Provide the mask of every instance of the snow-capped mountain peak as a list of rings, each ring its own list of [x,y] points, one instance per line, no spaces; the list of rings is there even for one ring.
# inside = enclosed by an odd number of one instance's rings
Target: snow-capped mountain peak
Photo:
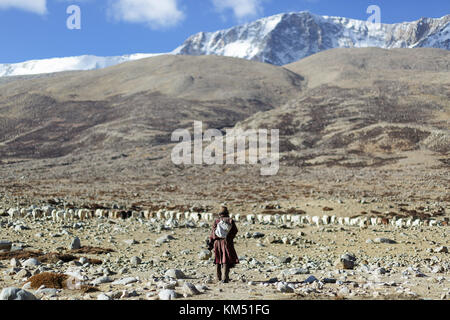
[[[335,48],[343,48],[364,47],[397,48],[431,47],[450,50],[450,15],[439,18],[425,18],[412,22],[378,25],[364,21],[341,17],[321,16],[305,11],[279,14],[228,29],[214,32],[201,32],[192,36],[170,54],[203,55],[220,55],[248,59],[278,65],[288,64],[324,50]],[[105,57],[100,57],[89,55],[28,61],[20,63],[8,64],[0,64],[0,77],[22,75],[30,75],[66,71],[99,69],[129,61],[156,56],[161,54],[134,54],[125,56]]]
[[[370,22],[340,17],[324,16],[315,15],[306,11],[280,14],[228,29],[209,33],[202,32],[192,36],[172,53],[177,54],[202,55],[210,54],[236,57],[279,65],[291,63],[318,52],[329,49],[336,48],[369,47],[392,48],[435,47],[450,50],[450,15],[438,19],[424,18],[414,22],[407,22],[395,24],[374,24]]]

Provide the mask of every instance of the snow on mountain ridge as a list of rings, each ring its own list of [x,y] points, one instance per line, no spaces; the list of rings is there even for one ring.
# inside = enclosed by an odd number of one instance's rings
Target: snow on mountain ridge
[[[448,28],[450,24],[450,15],[435,19],[425,18],[412,22],[406,22],[394,24],[382,24],[378,25],[365,21],[341,17],[323,16],[315,15],[305,11],[281,14],[257,20],[249,23],[224,30],[208,33],[200,33],[192,36],[172,53],[177,54],[200,55],[214,54],[241,58],[279,65],[291,63],[324,50],[335,48],[369,47],[392,48],[409,48],[429,46],[448,50],[450,39]]]
[[[145,54],[139,53],[130,55],[107,57],[101,57],[90,55],[76,56],[72,57],[54,58],[38,60],[32,60],[19,63],[9,64],[0,64],[0,77],[24,75],[31,75],[66,71],[85,70],[89,70],[105,68],[111,66],[125,62],[156,56],[161,54]]]
[[[305,11],[299,12],[283,13],[261,19],[242,25],[214,32],[201,32],[190,37],[179,47],[169,54],[205,55],[218,55],[234,57],[263,62],[278,65],[288,64],[324,50],[335,48],[370,47],[378,47],[386,49],[395,48],[431,47],[450,50],[450,14],[440,18],[425,18],[412,22],[405,22],[394,24],[381,24],[379,28],[375,24],[360,20],[341,17],[315,15]],[[8,64],[0,64],[0,77],[23,75],[31,75],[66,71],[99,69],[125,62],[159,55],[161,54],[134,54],[125,56],[105,57],[100,57],[89,55],[28,61],[20,63]]]

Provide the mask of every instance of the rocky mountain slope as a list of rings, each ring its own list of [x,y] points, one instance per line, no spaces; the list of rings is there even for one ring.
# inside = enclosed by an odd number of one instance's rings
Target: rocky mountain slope
[[[444,158],[450,150],[450,132],[449,127],[450,107],[450,53],[444,50],[432,49],[402,49],[388,50],[373,48],[365,49],[336,49],[323,52],[285,67],[304,76],[307,86],[300,96],[279,108],[254,115],[237,126],[244,128],[279,128],[281,132],[281,152],[289,163],[306,166],[325,164],[362,167],[383,164],[409,157],[408,152],[429,152],[439,154]]]
[[[288,70],[266,64],[224,57],[198,57],[166,55],[123,64],[100,70],[65,73],[34,79],[11,81],[0,85],[0,155],[1,159],[16,158],[49,158],[93,150],[100,153],[106,151],[126,152],[126,150],[170,143],[171,133],[178,128],[192,127],[194,120],[204,121],[205,125],[217,128],[231,127],[255,113],[272,109],[286,102],[301,90],[303,78]]]
[[[165,166],[170,166],[171,133],[178,128],[192,128],[194,121],[203,121],[206,127],[221,129],[235,127],[280,129],[282,158],[285,164],[297,166],[336,165],[355,167],[378,166],[410,157],[406,152],[430,152],[433,159],[444,161],[450,150],[449,128],[450,52],[438,49],[399,49],[391,50],[367,48],[363,49],[336,49],[323,52],[284,67],[226,57],[166,55],[123,64],[100,70],[65,73],[34,79],[11,81],[0,85],[0,154],[3,159],[45,159],[88,152],[118,154],[134,150],[149,150],[156,147],[166,151],[157,156],[165,159]]]

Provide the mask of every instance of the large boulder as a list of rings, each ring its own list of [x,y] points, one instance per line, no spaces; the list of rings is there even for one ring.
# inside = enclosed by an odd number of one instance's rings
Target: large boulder
[[[1,291],[0,296],[0,300],[37,300],[37,298],[31,293],[25,290],[14,287],[8,287],[10,288],[5,288]]]

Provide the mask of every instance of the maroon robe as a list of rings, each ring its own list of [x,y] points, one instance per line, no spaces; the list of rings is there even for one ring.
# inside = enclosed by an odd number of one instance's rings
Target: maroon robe
[[[210,237],[210,241],[214,241],[215,264],[228,264],[231,268],[238,264],[239,260],[236,252],[234,246],[234,239],[238,231],[235,223],[232,218],[227,217],[223,217],[216,220],[213,225],[212,231]],[[231,224],[231,229],[228,234],[226,239],[219,238],[215,235],[215,231],[217,226],[221,219],[222,219]]]

